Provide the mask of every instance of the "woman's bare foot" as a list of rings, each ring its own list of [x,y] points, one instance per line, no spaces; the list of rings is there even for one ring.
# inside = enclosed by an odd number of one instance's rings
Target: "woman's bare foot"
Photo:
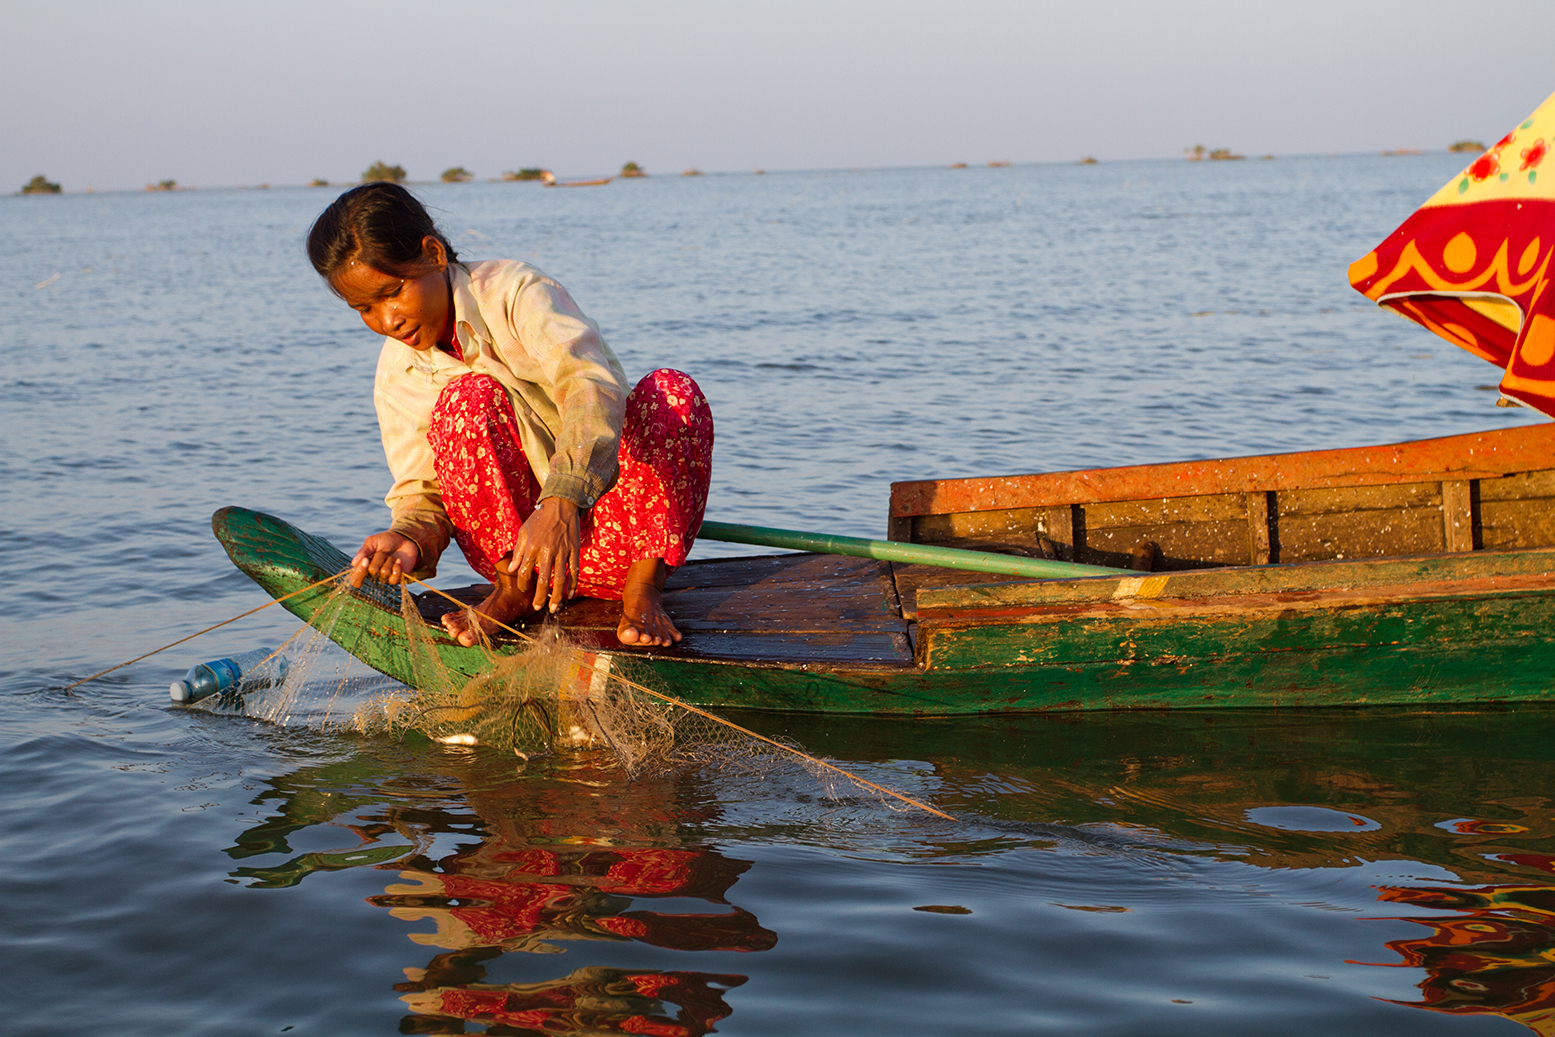
[[[662,607],[662,590],[670,569],[662,559],[650,558],[635,563],[629,568],[622,594],[622,614],[617,631],[618,640],[624,645],[643,646],[668,646],[681,640],[682,636]]]
[[[506,558],[497,566],[497,581],[491,592],[475,609],[480,615],[474,616],[466,609],[445,614],[442,618],[443,628],[464,646],[473,646],[485,635],[489,636],[499,629],[497,622],[508,624],[535,611],[533,595],[527,586],[520,586],[519,581],[505,571],[510,560]],[[473,617],[475,626],[470,625]]]

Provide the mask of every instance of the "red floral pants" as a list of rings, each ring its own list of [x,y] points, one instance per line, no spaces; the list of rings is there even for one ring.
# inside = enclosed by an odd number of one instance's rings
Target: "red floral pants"
[[[703,519],[710,479],[713,427],[710,409],[698,386],[687,374],[663,368],[644,377],[626,398],[617,484],[582,515],[579,595],[620,600],[629,565],[644,558],[661,558],[671,567],[683,564]],[[524,452],[510,398],[500,382],[488,375],[470,374],[454,380],[441,393],[432,413],[428,435],[446,511],[453,524],[455,538],[472,568],[489,580],[495,580],[495,563],[512,551],[521,527],[537,505],[541,490]]]

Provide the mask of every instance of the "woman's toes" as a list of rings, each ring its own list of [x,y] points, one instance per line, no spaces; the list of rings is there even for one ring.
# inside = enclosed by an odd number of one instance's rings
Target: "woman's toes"
[[[442,628],[460,644],[466,647],[473,646],[478,639],[479,634],[464,612],[451,612],[442,617]]]

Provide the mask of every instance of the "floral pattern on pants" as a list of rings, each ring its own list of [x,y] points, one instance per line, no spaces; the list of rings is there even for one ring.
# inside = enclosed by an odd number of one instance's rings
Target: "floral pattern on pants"
[[[645,376],[626,398],[617,484],[582,515],[579,595],[620,600],[629,565],[646,558],[661,558],[671,567],[683,564],[702,521],[709,487],[713,441],[712,416],[704,395],[688,374],[664,368]],[[521,527],[537,505],[541,490],[524,453],[510,397],[499,381],[487,375],[472,374],[455,379],[441,393],[432,413],[428,435],[445,509],[453,525],[455,538],[472,568],[489,580],[495,580],[497,562],[512,551]]]

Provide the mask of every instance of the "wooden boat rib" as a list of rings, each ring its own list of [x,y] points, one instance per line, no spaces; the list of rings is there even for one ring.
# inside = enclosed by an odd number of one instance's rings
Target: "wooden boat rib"
[[[1543,700],[1555,665],[1555,424],[1385,446],[1000,478],[899,483],[892,486],[891,538],[1137,568],[1133,575],[1040,581],[830,555],[792,554],[692,562],[672,574],[665,601],[686,639],[673,649],[625,650],[613,644],[617,605],[580,599],[561,612],[560,622],[583,646],[660,690],[709,707],[910,715],[1127,708],[1429,704]],[[278,597],[346,566],[345,554],[277,519],[235,507],[218,512],[212,524],[236,565]],[[392,677],[410,678],[397,590],[369,585],[353,596],[332,634],[346,649]],[[486,657],[447,640],[437,648],[452,669],[474,674]],[[305,619],[322,604],[323,595],[310,592],[285,603]],[[421,612],[433,621],[452,605],[423,594]],[[485,587],[455,593],[478,602]]]

